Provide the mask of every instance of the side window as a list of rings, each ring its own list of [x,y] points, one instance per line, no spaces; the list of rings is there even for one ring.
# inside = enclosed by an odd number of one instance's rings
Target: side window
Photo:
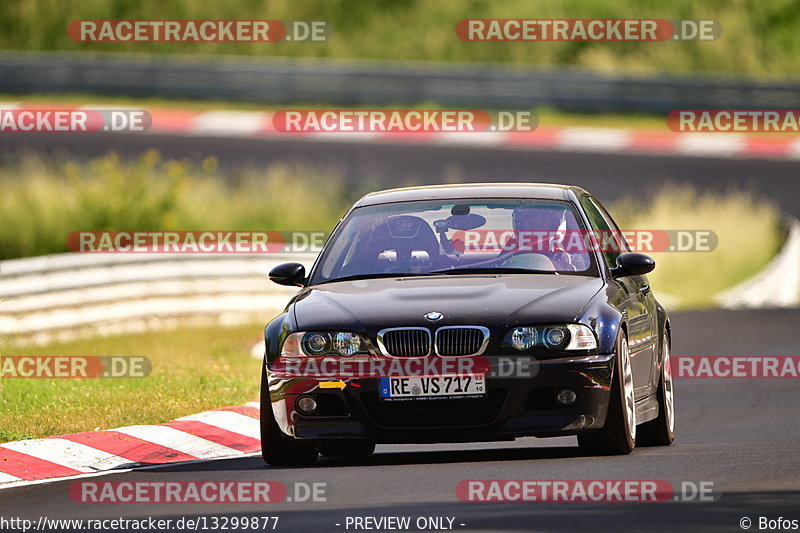
[[[335,261],[328,261],[323,263],[322,270],[322,275],[326,278],[333,277],[334,269],[341,271],[349,262],[354,249],[358,241],[355,237],[356,226],[351,224],[345,228],[343,234],[337,236],[335,241],[331,245],[329,254],[333,257],[341,257],[338,263]],[[346,253],[344,249],[348,249]]]
[[[599,203],[589,196],[583,196],[581,199],[581,204],[589,220],[592,229],[600,233],[598,240],[600,246],[603,254],[608,265],[613,268],[616,264],[617,257],[623,252],[629,249],[619,229],[608,214]]]

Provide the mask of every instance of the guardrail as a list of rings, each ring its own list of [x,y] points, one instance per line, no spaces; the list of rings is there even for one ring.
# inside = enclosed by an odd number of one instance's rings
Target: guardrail
[[[523,108],[548,107],[580,112],[625,111],[664,113],[677,109],[795,109],[800,107],[800,81],[758,81],[744,78],[690,74],[663,76],[608,75],[573,69],[537,69],[514,65],[345,61],[307,59],[206,57],[161,55],[7,52],[0,55],[0,92],[15,94],[44,93],[87,93],[111,96],[151,97],[186,99],[216,99],[277,104],[323,102],[335,105],[411,105],[430,101],[445,106],[477,106],[487,108]]]
[[[722,307],[734,309],[757,308],[794,307],[800,303],[800,220],[789,217],[786,221],[787,231],[787,238],[780,252],[761,271],[747,279],[738,285],[723,292],[717,296],[717,301]]]
[[[181,325],[219,324],[230,325],[251,322],[268,322],[287,302],[296,289],[278,286],[267,279],[266,273],[277,264],[294,261],[310,266],[315,258],[315,254],[141,254],[59,254],[0,262],[0,336],[34,344],[67,340],[82,336],[118,334]]]
[[[83,336],[119,334],[184,325],[267,323],[287,302],[296,290],[269,282],[265,274],[277,264],[293,261],[303,263],[308,269],[316,258],[314,254],[76,254],[72,253],[4,261],[0,263],[0,338],[12,338],[20,342],[34,344],[68,340]],[[718,296],[718,304],[727,308],[793,307],[800,303],[800,221],[787,219],[788,235],[781,251],[762,271]],[[671,306],[679,303],[662,294],[662,303]]]

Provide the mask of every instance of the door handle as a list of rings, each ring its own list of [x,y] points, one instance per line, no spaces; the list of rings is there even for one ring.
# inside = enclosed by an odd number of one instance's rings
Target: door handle
[[[646,284],[639,288],[639,292],[642,294],[647,294],[650,290],[650,285],[648,284]]]

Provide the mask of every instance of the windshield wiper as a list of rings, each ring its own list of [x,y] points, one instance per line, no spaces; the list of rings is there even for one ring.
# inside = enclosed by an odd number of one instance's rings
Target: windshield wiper
[[[345,281],[385,278],[396,278],[420,276],[428,276],[433,273],[427,272],[419,272],[415,273],[379,273],[359,274],[329,279],[319,282],[320,284],[325,283]]]
[[[465,267],[463,268],[457,268],[434,271],[430,272],[432,274],[457,275],[466,274],[553,274],[557,272],[550,270],[541,270],[518,268],[486,267]]]
[[[438,275],[457,275],[480,274],[558,274],[558,272],[549,270],[539,270],[519,268],[477,267],[466,267],[423,272],[395,273],[379,273],[359,274],[329,279],[316,283],[320,284],[344,281],[351,281],[372,279],[389,278],[420,277]]]

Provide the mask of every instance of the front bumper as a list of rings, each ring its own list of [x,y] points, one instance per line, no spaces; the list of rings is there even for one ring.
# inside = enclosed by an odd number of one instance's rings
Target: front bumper
[[[614,355],[581,356],[538,361],[538,369],[533,377],[486,377],[486,395],[480,398],[415,400],[386,402],[378,398],[378,378],[345,379],[346,386],[342,389],[321,388],[320,383],[332,380],[303,377],[282,377],[267,370],[269,393],[275,419],[283,433],[294,438],[308,440],[339,439],[365,439],[380,443],[468,442],[506,440],[524,436],[550,436],[573,435],[581,431],[601,428],[605,423],[614,363]],[[315,415],[301,415],[295,407],[295,399],[302,394],[311,394],[320,405]],[[558,391],[568,387],[578,395],[575,403],[564,407],[556,399]],[[498,362],[495,358],[487,357],[493,369]]]

